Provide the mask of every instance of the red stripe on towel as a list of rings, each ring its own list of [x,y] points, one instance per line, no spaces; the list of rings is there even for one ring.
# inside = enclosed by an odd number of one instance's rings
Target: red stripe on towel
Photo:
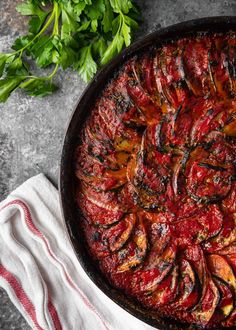
[[[106,323],[101,316],[87,298],[84,294],[79,288],[73,281],[67,271],[64,265],[56,256],[51,249],[49,244],[46,238],[38,229],[33,222],[30,211],[28,207],[22,200],[18,199],[14,200],[13,200],[5,205],[0,209],[0,211],[8,206],[12,205],[16,205],[20,207],[22,210],[24,214],[25,220],[28,227],[33,233],[42,239],[45,244],[48,251],[48,252],[52,258],[58,262],[62,267],[66,278],[71,287],[72,287],[78,292],[86,306],[92,311],[93,311],[100,320],[106,330],[109,330],[108,325],[107,327]],[[54,314],[56,311],[57,318],[59,322],[60,323],[58,315],[54,306]],[[49,310],[54,323],[54,320],[52,314],[52,309],[51,311]],[[54,329],[58,330],[62,329],[62,327],[60,328],[56,328]]]
[[[62,328],[58,314],[56,310],[56,309],[52,303],[50,299],[49,298],[48,307],[49,311],[54,324],[55,329],[58,330],[62,330]]]
[[[0,276],[6,280],[11,287],[15,293],[16,296],[24,308],[25,310],[32,320],[37,330],[43,330],[38,323],[34,306],[16,278],[15,279],[14,275],[9,272],[4,266],[0,264]]]

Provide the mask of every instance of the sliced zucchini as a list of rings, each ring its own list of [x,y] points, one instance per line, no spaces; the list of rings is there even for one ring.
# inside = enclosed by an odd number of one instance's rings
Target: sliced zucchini
[[[211,254],[206,256],[208,267],[212,275],[216,276],[220,278],[227,283],[236,291],[236,279],[232,268],[225,257],[215,254]]]
[[[151,291],[155,290],[156,286],[163,280],[172,269],[174,267],[177,251],[176,245],[172,242],[170,241],[164,249],[162,253],[161,252],[162,248],[159,247],[157,242],[154,247],[153,245],[150,252],[145,262],[144,267],[144,268],[149,270],[156,269],[157,271],[155,280],[154,280],[146,286],[146,291]]]
[[[225,321],[222,322],[222,325],[225,327],[230,327],[234,328],[236,323],[236,308],[234,308],[234,309],[230,315],[229,314],[229,318],[228,316]]]
[[[209,280],[209,278],[206,261],[204,255],[203,251],[200,245],[192,245],[187,247],[184,251],[184,257],[187,261],[191,263],[191,265],[196,273],[199,280],[200,285],[201,289],[201,295],[204,296],[206,291]]]
[[[163,83],[165,80],[164,74],[163,73],[161,69],[161,63],[160,61],[162,53],[161,52],[157,52],[156,56],[154,57],[153,64],[154,79],[155,83],[155,88],[157,92],[156,94],[157,96],[158,102],[161,108],[163,114],[170,112],[174,110],[171,103],[170,102],[166,93],[165,88]]]

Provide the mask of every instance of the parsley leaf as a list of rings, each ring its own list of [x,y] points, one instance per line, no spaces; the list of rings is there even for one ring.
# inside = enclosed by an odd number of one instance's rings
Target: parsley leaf
[[[12,92],[19,84],[23,79],[24,78],[18,77],[8,77],[10,78],[1,79],[0,82],[0,102],[5,102],[8,98],[9,96]]]
[[[124,43],[124,39],[120,34],[116,34],[113,40],[108,47],[103,56],[101,60],[101,64],[103,65],[109,62],[114,56],[120,52],[122,48]]]
[[[110,2],[109,0],[105,0],[105,11],[102,22],[104,32],[106,33],[112,30],[112,22],[114,18],[114,14],[111,7]]]
[[[0,77],[2,76],[5,66],[7,59],[7,54],[0,53]]]
[[[97,65],[92,56],[91,51],[91,46],[87,46],[87,47],[82,48],[80,52],[80,59],[75,66],[76,67],[77,67],[78,72],[81,76],[84,81],[87,82],[93,77],[97,70]]]
[[[23,89],[31,96],[37,96],[41,97],[52,94],[53,92],[57,90],[57,86],[55,85],[50,81],[43,79],[38,78],[36,77],[37,78],[32,78],[20,84],[19,87]]]

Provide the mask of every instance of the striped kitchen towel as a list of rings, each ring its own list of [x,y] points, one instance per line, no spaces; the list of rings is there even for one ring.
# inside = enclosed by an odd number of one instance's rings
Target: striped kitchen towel
[[[88,277],[79,263],[72,249],[60,211],[58,192],[42,173],[27,181],[10,194],[0,205],[0,286],[6,290],[11,300],[22,314],[33,329],[42,330],[109,330],[148,330],[154,329],[133,317],[117,305],[99,290]]]

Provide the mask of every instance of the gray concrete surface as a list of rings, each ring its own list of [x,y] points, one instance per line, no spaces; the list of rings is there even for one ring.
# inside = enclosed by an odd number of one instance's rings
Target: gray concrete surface
[[[57,78],[60,90],[52,96],[42,99],[31,98],[20,92],[15,93],[5,104],[0,104],[0,196],[1,200],[12,190],[28,178],[42,171],[57,185],[58,168],[63,134],[73,108],[84,89],[85,85],[76,74],[69,70],[65,72],[60,72]],[[209,16],[228,15],[236,15],[236,0],[230,0],[136,0],[143,12],[144,22],[136,37],[137,38],[158,28],[191,19]],[[19,0],[0,0],[0,51],[7,50],[15,38],[26,31],[26,19],[21,17],[14,9]],[[21,329],[27,330],[29,327],[9,300],[5,292],[0,289],[0,330]]]

